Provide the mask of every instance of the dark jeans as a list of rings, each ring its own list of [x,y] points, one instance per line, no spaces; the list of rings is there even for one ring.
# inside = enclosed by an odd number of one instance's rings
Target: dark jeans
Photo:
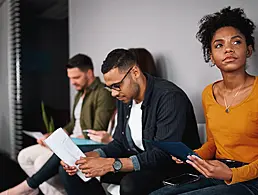
[[[197,181],[192,183],[183,185],[184,184],[177,186],[166,186],[150,194],[153,195],[157,195],[161,194],[168,195],[175,195],[179,194],[186,195],[207,195],[205,194],[212,195],[258,195],[258,178],[256,179],[245,182],[238,183],[230,185],[228,185],[222,180],[215,179],[211,178],[207,178],[203,176],[200,176],[200,180]],[[230,168],[243,166],[247,163],[237,162],[239,161],[223,160],[219,160],[224,163]]]
[[[50,158],[39,171],[32,176],[27,179],[27,182],[30,187],[35,189],[39,187],[39,185],[46,181],[57,174],[58,174],[60,164],[60,160],[54,153]],[[101,148],[102,145],[85,145],[81,146],[78,146],[84,153],[87,152],[91,151],[97,148]]]
[[[118,184],[120,185],[120,195],[138,195],[136,194],[143,195],[148,194],[153,191],[161,187],[162,185],[162,181],[167,178],[172,177],[170,176],[181,174],[182,171],[177,164],[173,166],[170,166],[170,169],[158,170],[144,170],[133,172],[125,173],[121,172],[117,173],[108,173],[102,177],[100,182],[95,178],[93,178],[87,182],[85,182],[76,175],[70,176],[64,171],[61,166],[59,171],[61,179],[64,185],[66,192],[70,195],[86,195],[84,194],[91,195],[106,195],[102,187],[101,182],[107,183]],[[190,166],[189,168],[192,170]]]
[[[189,184],[182,185],[176,186],[170,186],[168,185],[158,190],[154,191],[151,195],[179,195],[177,194],[186,195],[258,195],[258,179],[256,179],[245,182],[238,183],[230,185],[225,184],[224,180],[219,180],[210,178],[206,178],[203,176],[201,176],[201,179],[196,182]]]

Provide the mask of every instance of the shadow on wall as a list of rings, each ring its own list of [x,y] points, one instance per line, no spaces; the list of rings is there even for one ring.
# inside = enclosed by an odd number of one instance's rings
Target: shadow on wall
[[[253,75],[258,75],[258,64],[257,66],[258,60],[258,47],[257,47],[258,45],[256,44],[256,51],[254,52],[253,53],[250,59],[247,60],[247,72],[248,72]],[[255,31],[254,34],[254,36],[257,44],[258,38],[258,31]]]
[[[173,82],[178,78],[177,72],[173,70],[173,62],[168,58],[164,55],[160,54],[157,56],[156,57],[156,63],[158,75],[162,78],[166,79]],[[198,122],[199,123],[205,123],[205,119],[204,118],[202,104],[201,98],[202,90],[200,91],[196,91],[196,93],[195,94],[191,94],[191,101],[193,105],[196,118],[196,119]],[[188,96],[190,95],[188,94],[187,94]],[[169,78],[167,77],[169,76]],[[168,74],[169,72],[169,75]]]
[[[9,124],[7,120],[8,120],[6,116],[2,115],[1,117],[0,124],[0,130],[1,134],[0,132],[1,137],[0,142],[1,140],[0,150],[2,150],[8,153],[10,152],[10,142],[9,138],[10,134]]]
[[[169,80],[168,78],[168,74],[167,74],[168,72],[172,73],[172,78],[176,78],[173,75],[174,71],[173,73],[172,67],[172,63],[168,58],[167,59],[164,55],[160,54],[156,56],[156,60],[157,74],[159,77]],[[168,70],[169,69],[171,70]]]
[[[193,104],[195,116],[196,116],[197,123],[205,123],[205,120],[203,111],[202,102],[202,91],[196,91],[193,95],[192,93],[191,100],[192,104]]]

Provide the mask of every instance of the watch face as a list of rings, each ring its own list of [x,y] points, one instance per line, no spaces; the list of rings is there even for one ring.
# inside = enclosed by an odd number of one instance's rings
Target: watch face
[[[122,164],[119,160],[115,160],[114,165],[113,163],[113,168],[117,171],[118,171],[122,168]]]

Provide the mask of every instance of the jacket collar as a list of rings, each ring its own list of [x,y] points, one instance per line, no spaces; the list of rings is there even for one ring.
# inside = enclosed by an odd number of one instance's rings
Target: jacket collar
[[[141,108],[147,107],[148,106],[152,95],[154,84],[154,77],[147,73],[144,73],[147,82],[146,83],[147,87],[146,85],[146,89],[143,102]]]
[[[86,87],[86,92],[87,94],[91,91],[95,90],[99,85],[100,83],[101,85],[101,82],[99,78],[100,77],[95,77],[95,79],[91,84],[90,86]],[[81,89],[80,94],[83,94],[84,91],[82,90]]]
[[[85,89],[88,91],[95,90],[101,82],[99,78],[100,77],[95,77],[95,80],[91,83],[92,84]]]

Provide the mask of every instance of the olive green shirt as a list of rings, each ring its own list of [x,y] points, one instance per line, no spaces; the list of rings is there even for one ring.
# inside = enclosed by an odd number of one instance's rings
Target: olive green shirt
[[[104,88],[104,84],[102,83],[98,77],[96,77],[96,78],[90,86],[86,88],[86,93],[83,99],[80,117],[80,121],[81,129],[84,130],[88,129],[99,130],[107,130],[109,122],[113,113],[115,109],[115,100],[111,95],[111,93]],[[79,91],[76,95],[73,107],[72,117],[70,123],[65,126],[64,129],[70,134],[68,135],[72,134],[75,124],[74,110],[79,100],[83,94],[83,91]],[[85,138],[88,138],[87,134],[83,133]]]

